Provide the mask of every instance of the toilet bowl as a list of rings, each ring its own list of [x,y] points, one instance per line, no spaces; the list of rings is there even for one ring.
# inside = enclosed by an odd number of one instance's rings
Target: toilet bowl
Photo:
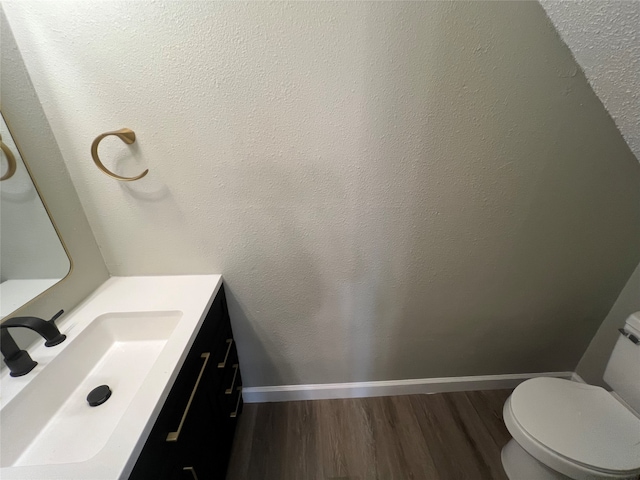
[[[502,450],[502,463],[509,480],[612,479],[640,479],[640,417],[637,412],[640,401],[640,342],[634,343],[640,336],[640,311],[628,319],[607,366],[604,379],[615,391],[610,392],[601,387],[555,378],[535,378],[522,383],[513,392],[504,405],[503,415],[506,426],[513,438]]]

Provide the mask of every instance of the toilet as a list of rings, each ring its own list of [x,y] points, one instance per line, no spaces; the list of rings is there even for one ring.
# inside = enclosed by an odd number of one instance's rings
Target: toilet
[[[600,387],[557,378],[534,378],[521,383],[506,401],[503,410],[504,421],[512,438],[502,450],[502,463],[509,480],[586,479],[640,479],[640,312],[636,312],[627,319],[607,364],[603,380],[614,390],[610,392]]]

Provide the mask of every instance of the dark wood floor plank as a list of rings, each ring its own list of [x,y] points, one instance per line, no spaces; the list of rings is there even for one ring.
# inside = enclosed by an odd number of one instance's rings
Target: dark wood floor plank
[[[344,461],[346,468],[346,478],[350,480],[376,480],[375,457],[375,445],[371,415],[366,399],[346,399],[340,401],[346,413],[343,434],[343,443],[346,455]],[[339,403],[336,408],[341,408]]]
[[[318,450],[319,450],[315,410],[311,401],[289,402],[286,414],[286,432],[285,455],[280,455],[282,478],[296,478],[314,480],[323,480],[323,473],[319,459]]]
[[[497,391],[473,391],[465,393],[471,404],[477,413],[484,426],[492,437],[497,447],[502,448],[511,438],[505,427],[502,417],[502,410],[508,394],[504,395],[503,390]]]
[[[237,430],[227,480],[408,480],[412,479],[439,480],[505,480],[500,460],[500,449],[510,438],[502,420],[502,406],[510,390],[388,397],[275,403],[246,405]]]
[[[474,408],[465,392],[455,392],[447,395],[445,398],[451,407],[452,412],[461,429],[464,429],[465,433],[468,437],[469,441],[473,446],[474,456],[477,459],[484,477],[499,480],[508,480],[503,470],[500,457],[494,455],[495,451],[500,449],[485,427],[483,422]]]
[[[429,447],[431,455],[442,478],[448,480],[490,478],[487,469],[482,470],[482,463],[478,461],[476,453],[466,434],[454,417],[444,395],[437,394],[435,395],[416,395],[411,398],[412,404],[419,422],[423,436]]]
[[[313,403],[317,410],[316,417],[318,424],[321,452],[321,462],[325,479],[376,480],[374,457],[374,449],[370,413],[363,399],[339,399],[317,402]]]
[[[344,423],[343,419],[346,413],[342,407],[343,401],[337,400],[316,402],[315,407],[316,422],[318,426],[318,442],[320,459],[320,463],[323,468],[323,475],[328,478],[337,478],[346,476],[346,472],[345,447],[342,440],[343,435]]]
[[[437,468],[429,451],[427,443],[423,439],[417,419],[411,405],[410,396],[395,396],[378,399],[377,403],[382,406],[381,419],[386,422],[386,427],[376,439],[376,445],[386,445],[387,455],[395,460],[390,465],[392,469],[386,469],[379,465],[378,470],[379,478],[424,479],[438,480],[440,477],[437,472]]]
[[[398,444],[395,433],[395,425],[397,422],[395,412],[388,401],[388,397],[367,398],[367,402],[370,406],[373,430],[373,439],[375,447],[375,465],[378,478],[383,479],[396,480],[400,480],[406,469],[406,463],[402,453],[402,446]]]
[[[286,453],[286,412],[289,406],[285,403],[260,404],[256,416],[251,453],[249,461],[247,478],[269,480],[282,480],[281,467],[282,463],[281,456]]]

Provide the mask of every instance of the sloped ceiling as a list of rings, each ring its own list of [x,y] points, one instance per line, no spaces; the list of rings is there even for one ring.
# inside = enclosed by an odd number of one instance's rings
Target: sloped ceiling
[[[571,1],[563,0],[539,0],[543,7],[564,41],[571,50],[593,88],[609,112],[636,157],[640,160],[640,1],[600,0]]]

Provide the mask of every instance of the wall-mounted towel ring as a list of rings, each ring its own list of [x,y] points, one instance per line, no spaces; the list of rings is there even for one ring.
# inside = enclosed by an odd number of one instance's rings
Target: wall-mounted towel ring
[[[91,146],[91,155],[97,167],[105,174],[115,179],[122,181],[134,181],[143,178],[149,171],[148,169],[139,175],[134,177],[124,177],[113,173],[105,167],[99,158],[98,153],[98,146],[101,140],[106,137],[112,135],[116,136],[122,140],[125,144],[131,144],[135,142],[136,135],[131,129],[123,128],[118,130],[104,133],[95,138]]]
[[[6,144],[2,141],[0,136],[0,148],[7,158],[8,166],[7,172],[0,178],[0,182],[6,180],[12,177],[16,171],[17,167],[15,157],[11,151]]]

